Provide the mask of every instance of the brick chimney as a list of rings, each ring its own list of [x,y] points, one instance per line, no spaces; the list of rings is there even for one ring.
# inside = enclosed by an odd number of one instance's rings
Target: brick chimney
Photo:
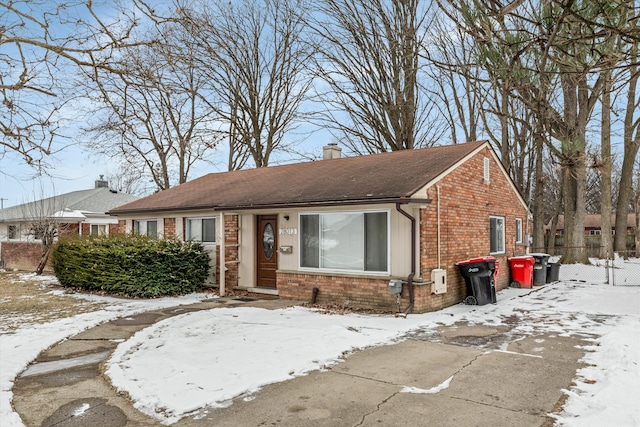
[[[336,145],[338,144],[336,143],[329,143],[329,144],[323,147],[323,160],[340,158],[342,149]]]
[[[99,179],[95,181],[95,189],[102,188],[108,188],[108,181],[104,179],[104,175],[100,175]]]

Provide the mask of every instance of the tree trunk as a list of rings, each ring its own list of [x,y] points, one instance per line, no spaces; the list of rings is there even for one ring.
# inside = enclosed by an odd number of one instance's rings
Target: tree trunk
[[[558,219],[559,215],[562,210],[563,201],[562,192],[560,192],[560,196],[556,200],[555,204],[549,232],[549,238],[547,250],[547,253],[551,254],[555,254],[555,237],[557,229]],[[563,183],[561,177],[560,187],[563,188]]]
[[[640,166],[638,169],[638,176],[636,192],[635,197],[634,215],[635,219],[634,242],[635,246],[635,253],[636,257],[640,257],[640,212],[639,214],[640,206]]]
[[[544,181],[545,183],[543,167],[543,144],[542,135],[540,132],[536,132],[534,136],[535,152],[535,183],[533,205],[533,247],[536,251],[544,249],[544,228],[545,224],[544,211]]]
[[[563,191],[565,223],[565,250],[562,259],[562,263],[589,263],[585,246],[584,233],[585,205],[586,175],[586,165],[584,159],[584,153],[578,152],[573,152],[570,164],[564,166],[563,171]]]
[[[627,101],[624,123],[624,155],[619,186],[619,191],[616,209],[616,215],[614,245],[614,250],[619,253],[627,257],[626,238],[627,221],[629,210],[629,205],[631,200],[634,165],[640,144],[640,129],[634,123],[634,116],[637,112],[637,107],[636,92],[639,75],[637,66],[632,66],[629,71],[631,76],[628,84]],[[637,48],[634,57],[637,57]]]
[[[601,163],[600,167],[601,181],[600,187],[601,195],[601,237],[600,258],[605,259],[610,259],[612,254],[611,212],[612,210],[611,185],[611,171],[612,167],[611,154],[611,72],[607,70],[604,74],[605,82],[603,87],[601,120],[602,118],[601,143]]]
[[[43,272],[45,268],[51,252],[53,247],[53,245],[47,245],[44,249],[43,253],[35,272],[37,276],[38,275],[41,275]]]

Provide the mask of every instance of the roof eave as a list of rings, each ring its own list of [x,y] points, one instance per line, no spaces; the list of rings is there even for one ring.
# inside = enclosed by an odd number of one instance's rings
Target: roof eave
[[[141,213],[183,211],[198,210],[229,211],[236,211],[266,209],[300,208],[315,207],[346,206],[381,204],[394,204],[398,203],[403,204],[429,204],[433,200],[424,198],[392,197],[388,198],[370,199],[372,198],[363,199],[335,200],[278,203],[264,204],[232,205],[220,205],[216,206],[208,205],[198,205],[175,207],[132,209],[119,210],[106,212],[110,215],[114,216]]]

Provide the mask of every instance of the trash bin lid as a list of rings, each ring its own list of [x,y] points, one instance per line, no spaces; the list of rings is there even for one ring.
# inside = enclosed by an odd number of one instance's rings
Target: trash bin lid
[[[530,253],[529,255],[534,257],[537,258],[542,258],[547,257],[547,258],[551,257],[551,255],[546,253]]]
[[[533,256],[527,255],[523,255],[521,256],[516,256],[508,258],[509,263],[513,266],[513,264],[517,262],[526,263],[532,264],[535,263],[535,259]]]
[[[496,261],[496,258],[492,256],[482,256],[480,257],[474,258],[462,261],[460,261],[455,265],[461,265],[475,263],[492,261]]]

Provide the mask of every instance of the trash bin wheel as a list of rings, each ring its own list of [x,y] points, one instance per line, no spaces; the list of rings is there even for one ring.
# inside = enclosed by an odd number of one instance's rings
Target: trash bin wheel
[[[468,305],[477,305],[477,300],[475,296],[469,296],[465,298],[464,302]]]
[[[520,282],[516,281],[512,281],[510,284],[510,287],[515,288],[520,288],[521,286]]]

